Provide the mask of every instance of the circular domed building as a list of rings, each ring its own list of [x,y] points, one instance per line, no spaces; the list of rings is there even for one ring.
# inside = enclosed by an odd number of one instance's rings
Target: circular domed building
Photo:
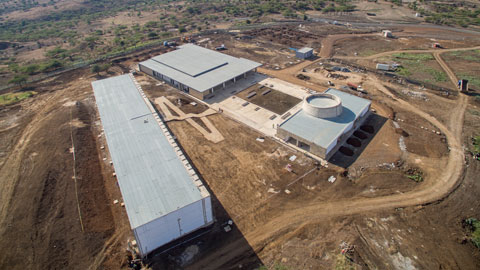
[[[303,101],[302,108],[296,113],[279,125],[276,136],[315,155],[328,160],[355,130],[359,127],[367,117],[371,105],[371,101],[334,89],[329,89],[323,93],[317,93],[305,97]]]

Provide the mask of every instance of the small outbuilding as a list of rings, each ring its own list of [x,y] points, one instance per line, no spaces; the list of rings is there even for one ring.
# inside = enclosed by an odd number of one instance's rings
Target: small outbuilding
[[[304,98],[302,109],[285,121],[278,127],[276,136],[288,143],[292,144],[324,159],[329,159],[342,145],[364,121],[368,117],[371,101],[337,90],[330,88],[323,93],[310,95]]]
[[[313,56],[313,48],[305,47],[302,48],[297,50],[296,53],[296,57],[300,59],[307,59]]]
[[[385,38],[392,38],[393,36],[392,32],[389,30],[384,30],[383,29],[382,34]]]
[[[389,71],[391,70],[391,66],[388,64],[383,64],[379,63],[376,65],[376,69],[378,70]]]

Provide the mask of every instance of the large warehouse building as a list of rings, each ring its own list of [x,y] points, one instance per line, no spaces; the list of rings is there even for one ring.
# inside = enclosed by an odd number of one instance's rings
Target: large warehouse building
[[[144,95],[142,91],[131,75],[124,75],[97,81],[92,83],[97,104],[104,130],[109,150],[111,156],[131,227],[137,241],[140,253],[144,256],[153,250],[171,241],[181,237],[200,228],[210,225],[213,221],[212,207],[210,195],[185,157],[166,127]]]
[[[368,117],[371,101],[346,93],[333,89],[329,89],[324,93],[311,95],[304,98],[302,109],[285,121],[278,127],[276,136],[305,150],[324,159],[329,159],[362,123]]]
[[[180,46],[174,51],[163,54],[143,62],[139,63],[139,70],[160,80],[162,80],[179,89],[193,96],[202,100],[225,88],[229,84],[245,78],[251,73],[255,72],[257,67],[262,65],[259,63],[242,58],[238,58],[214,51],[192,44],[185,44]]]

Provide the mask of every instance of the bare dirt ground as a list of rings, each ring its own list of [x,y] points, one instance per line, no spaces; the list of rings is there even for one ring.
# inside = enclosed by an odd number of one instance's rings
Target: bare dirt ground
[[[281,115],[296,105],[301,102],[301,100],[292,96],[283,93],[258,84],[256,84],[236,94],[237,96],[254,104],[262,107],[273,112]],[[250,98],[246,98],[249,95],[255,91],[256,95]],[[270,91],[267,94],[266,91]]]
[[[95,130],[95,106],[89,82],[93,78],[83,78],[85,71],[74,74],[66,74],[58,77],[49,83],[42,83],[33,87],[40,93],[34,98],[21,103],[18,109],[2,109],[3,118],[13,112],[18,118],[10,124],[13,128],[2,131],[2,141],[10,142],[10,150],[3,158],[1,170],[2,191],[1,226],[1,247],[0,268],[17,269],[60,269],[71,268],[86,269],[93,263],[96,256],[104,253],[104,245],[121,232],[121,226],[114,221],[114,216],[119,215],[118,211],[112,211],[109,191],[114,182],[103,174],[101,157],[97,152],[97,146]],[[75,145],[75,168],[77,181],[72,180],[73,172],[72,138]]]
[[[442,57],[455,74],[456,77],[462,79],[470,79],[469,88],[473,89],[477,91],[480,90],[480,83],[476,76],[480,73],[480,68],[478,64],[478,60],[480,59],[480,50],[473,50],[471,51],[443,53]]]
[[[384,38],[381,33],[371,36],[357,36],[347,39],[341,40],[335,44],[335,51],[334,56],[354,56],[355,51],[360,56],[368,56],[384,52],[399,50],[418,50],[422,49],[427,50],[432,49],[432,44],[437,42],[446,48],[455,48],[472,47],[479,44],[480,40],[476,39],[468,39],[459,41],[435,39],[412,36],[408,33],[401,32],[393,34],[397,37],[395,38]]]
[[[208,41],[200,44],[208,48],[213,49],[223,44],[228,49],[222,52],[236,57],[240,57],[250,59],[252,58],[261,63],[266,67],[273,69],[277,68],[278,69],[290,66],[300,62],[300,60],[295,58],[295,53],[286,46],[276,42],[272,42],[265,38],[255,38],[254,43],[251,39],[255,37],[251,32],[245,32],[241,34],[235,33],[227,33],[229,34],[220,33],[210,36]],[[200,37],[199,40],[201,40],[206,37]]]
[[[347,169],[334,164],[317,169],[314,161],[269,138],[262,142],[256,140],[260,134],[220,114],[208,116],[226,139],[216,144],[208,141],[184,120],[167,123],[214,196],[214,206],[217,222],[205,236],[155,257],[151,269],[254,269],[263,263],[272,268],[279,265],[295,269],[335,268],[345,258],[340,253],[342,242],[356,245],[349,264],[358,269],[479,269],[480,253],[465,238],[465,233],[461,227],[461,218],[480,216],[480,206],[476,195],[480,187],[478,180],[478,163],[467,157],[468,166],[464,166],[464,147],[479,129],[478,108],[470,104],[464,117],[469,99],[463,95],[454,100],[426,95],[430,102],[404,94],[398,85],[384,82],[374,76],[369,76],[369,93],[366,97],[373,100],[373,107],[381,118],[377,119],[376,131]],[[106,153],[99,147],[105,145],[96,114],[90,84],[94,79],[86,69],[65,74],[34,86],[39,95],[15,105],[3,108],[0,113],[0,137],[5,144],[0,147],[0,171],[1,197],[0,228],[1,242],[0,268],[17,269],[126,269],[123,251],[130,236],[128,222],[123,208],[112,204],[113,199],[121,199]],[[165,96],[173,102],[182,99],[181,109],[187,113],[200,113],[206,109],[205,105],[190,106],[191,100],[177,91],[144,75],[138,75],[137,79],[150,98]],[[273,76],[321,91],[327,87],[297,79],[296,74],[321,60],[308,61],[280,71],[266,70]],[[114,70],[118,74],[128,69],[136,60],[148,58],[153,52],[116,60]],[[200,246],[200,252],[188,265],[180,265],[175,260],[190,245]],[[404,175],[409,168],[420,168],[425,177],[423,183],[416,183]],[[405,138],[406,150],[402,150],[393,120],[410,135]],[[75,194],[75,183],[73,179],[72,136],[75,143],[78,203]],[[235,222],[232,234],[222,233],[221,224],[229,219]],[[441,135],[419,129],[418,125],[438,130]],[[283,168],[290,163],[293,167],[293,173]],[[333,184],[326,180],[331,176],[337,177]],[[442,65],[448,74],[452,73],[448,66]],[[293,155],[297,155],[295,162],[288,159]],[[81,224],[78,209],[82,215]]]

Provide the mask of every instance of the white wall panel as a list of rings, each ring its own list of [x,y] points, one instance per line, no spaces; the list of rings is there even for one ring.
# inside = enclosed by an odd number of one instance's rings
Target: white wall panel
[[[210,196],[177,210],[151,222],[139,227],[134,230],[142,255],[145,255],[153,250],[202,227],[209,225],[213,220]],[[205,221],[204,214],[206,212],[207,221]],[[205,210],[203,206],[205,203]]]

